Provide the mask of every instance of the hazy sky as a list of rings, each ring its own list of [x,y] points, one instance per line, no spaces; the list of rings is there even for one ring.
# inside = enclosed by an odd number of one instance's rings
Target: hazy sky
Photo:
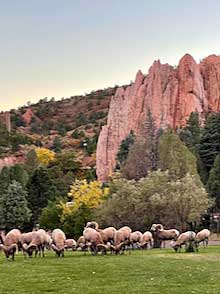
[[[138,68],[147,73],[149,67],[155,59],[175,65],[186,52],[190,53],[198,60],[212,53],[220,54],[220,19],[219,15],[220,7],[220,1],[214,0],[118,0],[0,0],[0,110],[19,106],[24,104],[28,101],[34,102],[45,97],[54,97],[58,99],[105,87],[124,84],[133,80]]]

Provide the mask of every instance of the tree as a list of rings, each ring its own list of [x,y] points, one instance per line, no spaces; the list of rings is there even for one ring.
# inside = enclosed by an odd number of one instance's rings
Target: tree
[[[163,171],[169,170],[170,175],[175,179],[184,177],[188,173],[195,176],[199,179],[197,171],[196,159],[195,157],[179,138],[179,137],[170,130],[166,131],[168,132],[163,133],[160,139],[159,144],[159,160],[158,167]]]
[[[38,167],[34,172],[29,179],[27,186],[28,192],[28,196],[27,198],[29,207],[33,213],[32,218],[32,222],[33,224],[37,221],[40,214],[41,214],[42,208],[46,207],[48,203],[49,200],[54,200],[58,196],[56,187],[54,183],[51,179],[49,175],[48,169],[45,167]]]
[[[213,165],[215,159],[217,155],[220,151],[220,113],[216,113],[214,114],[209,115],[205,123],[204,129],[203,129],[199,146],[199,152],[201,160],[206,171],[208,175]],[[207,176],[206,181],[209,180]]]
[[[44,208],[43,208],[40,216],[39,219],[40,226],[46,229],[50,229],[51,230],[61,227],[61,220],[62,210],[61,208],[56,201],[49,201],[47,206]]]
[[[98,181],[95,181],[87,182],[87,180],[75,180],[71,186],[70,187],[70,191],[68,194],[70,200],[68,203],[64,203],[60,202],[63,208],[63,213],[65,214],[69,214],[74,211],[78,209],[83,205],[87,207],[92,209],[95,208],[101,204],[108,193],[108,188],[102,188],[102,183]]]
[[[56,153],[60,153],[62,148],[62,146],[61,141],[59,136],[56,136],[54,139],[52,148]]]
[[[35,150],[39,163],[45,166],[48,166],[51,161],[52,163],[55,159],[55,153],[52,151],[46,148],[41,147],[41,148],[39,147],[35,149]]]
[[[206,187],[208,192],[210,196],[214,198],[216,207],[219,209],[220,209],[220,154],[218,154],[215,159],[214,164],[209,174],[208,182],[207,183]]]
[[[153,194],[150,199],[150,203],[152,210],[158,213],[160,222],[165,224],[169,227],[170,226],[175,226],[183,231],[187,229],[190,223],[200,220],[201,214],[204,213],[211,203],[206,192],[204,187],[198,185],[194,176],[187,174],[183,178],[173,181],[167,182],[163,189],[158,193]]]
[[[30,173],[31,173],[38,167],[39,163],[37,155],[35,151],[36,150],[32,150],[28,152],[26,158],[25,163],[25,167],[29,174]]]
[[[133,179],[138,180],[141,178],[146,176],[147,174],[152,168],[149,156],[148,157],[148,152],[146,142],[145,142],[141,140],[136,140],[134,144],[130,147],[129,151],[128,156],[121,168],[122,176],[124,178],[131,180]]]
[[[123,179],[114,181],[113,186],[110,191],[109,196],[96,211],[96,220],[103,226],[108,226],[112,225],[116,227],[120,227],[128,224],[133,230],[139,230],[143,231],[153,223],[162,223],[166,226],[171,227],[177,227],[183,229],[189,222],[198,220],[201,214],[208,208],[209,204],[208,196],[201,183],[199,186],[195,177],[188,174],[184,177],[180,179],[173,179],[168,171],[154,171],[149,173],[147,177],[143,178],[136,182]]]
[[[24,189],[26,187],[28,180],[29,177],[27,172],[24,167],[24,165],[19,164],[15,164],[17,165],[12,166],[9,171],[10,171],[10,181],[14,180],[20,183]]]
[[[27,193],[23,188],[20,183],[16,181],[12,181],[12,183],[10,184],[6,193],[1,196],[0,201],[0,214],[1,226],[6,228],[6,230],[9,230],[13,228],[23,228],[24,225],[29,222],[31,216],[31,212],[29,208],[28,207],[27,198],[26,200],[27,194]]]
[[[187,122],[186,127],[181,130],[180,129],[179,136],[180,138],[193,153],[193,151],[197,152],[199,147],[201,132],[200,125],[199,116],[198,112],[192,112]]]
[[[135,138],[134,132],[132,130],[127,137],[123,140],[122,141],[117,154],[117,160],[121,166],[125,160],[126,160],[128,155],[129,149],[134,142]]]

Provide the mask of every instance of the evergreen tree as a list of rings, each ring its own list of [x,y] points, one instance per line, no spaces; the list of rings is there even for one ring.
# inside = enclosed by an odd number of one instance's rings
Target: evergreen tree
[[[28,174],[23,165],[17,164],[13,166],[10,169],[10,181],[12,181],[14,180],[18,182],[25,188],[28,181]]]
[[[12,181],[12,182],[9,186],[7,192],[2,195],[0,199],[0,218],[1,226],[5,228],[7,230],[9,230],[13,228],[21,228],[28,222],[29,222],[31,216],[31,212],[29,208],[28,207],[27,198],[26,200],[27,194],[27,192],[25,191],[20,183],[16,181]]]
[[[128,136],[123,140],[122,140],[117,156],[117,161],[118,161],[120,165],[126,160],[128,155],[129,149],[134,142],[135,138],[134,132],[131,130]]]
[[[215,159],[214,164],[210,172],[208,181],[206,187],[209,194],[211,196],[215,199],[215,203],[217,208],[219,209],[220,207],[220,154],[218,154]]]
[[[170,175],[175,179],[184,177],[188,173],[192,175],[196,175],[196,177],[199,181],[199,179],[197,171],[196,158],[179,138],[179,137],[170,130],[169,130],[163,134],[160,139],[159,144],[159,162],[158,166],[162,171],[169,170]]]
[[[1,198],[3,194],[7,191],[10,181],[10,171],[8,167],[3,167],[3,168],[0,174],[0,196]]]
[[[59,136],[56,136],[53,142],[53,144],[52,148],[56,153],[60,153],[62,148],[62,146],[61,141]]]
[[[204,129],[202,133],[200,142],[199,147],[199,154],[205,170],[208,176],[210,170],[212,167],[215,159],[217,155],[220,151],[220,114],[211,114],[206,120]]]
[[[28,152],[26,158],[25,163],[25,167],[29,174],[30,173],[31,173],[38,167],[39,163],[37,155],[35,151],[36,150],[32,150]]]
[[[31,210],[33,214],[32,216],[32,220],[33,224],[37,221],[42,209],[43,208],[47,206],[49,200],[53,200],[58,196],[56,187],[54,183],[51,179],[49,175],[48,170],[46,167],[38,167],[34,172],[32,176],[31,176],[27,185],[28,191],[28,201],[29,207]]]
[[[197,153],[200,140],[201,132],[199,118],[199,114],[196,112],[192,112],[187,122],[187,123],[186,127],[181,130],[180,129],[179,136],[180,138],[192,152],[196,151]]]

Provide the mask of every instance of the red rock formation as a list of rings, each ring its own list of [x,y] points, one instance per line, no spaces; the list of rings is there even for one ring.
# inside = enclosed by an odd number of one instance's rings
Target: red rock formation
[[[27,125],[29,125],[32,119],[35,115],[34,114],[30,108],[28,108],[24,114],[22,116],[23,119]]]
[[[109,111],[107,125],[103,127],[99,137],[97,148],[97,175],[99,180],[105,181],[112,173],[116,164],[115,159],[122,140],[133,130],[137,135],[140,134],[141,128],[146,119],[148,109],[150,110],[158,127],[165,128],[169,126],[175,128],[184,125],[192,112],[195,111],[202,113],[209,111],[220,111],[220,57],[213,55],[206,58],[198,65],[191,55],[187,54],[180,60],[178,67],[175,68],[167,64],[161,64],[160,61],[155,61],[145,77],[139,70],[134,83],[128,86],[118,88],[115,95],[112,97]]]
[[[16,164],[23,163],[24,161],[24,159],[22,155],[18,155],[20,156],[10,156],[0,159],[0,171],[1,171],[3,167],[11,167],[15,165]]]

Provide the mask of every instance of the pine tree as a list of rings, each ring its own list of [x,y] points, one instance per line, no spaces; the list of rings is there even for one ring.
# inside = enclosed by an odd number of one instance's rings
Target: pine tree
[[[200,130],[199,114],[196,112],[192,112],[187,122],[187,124],[185,128],[181,130],[180,129],[179,136],[180,138],[192,152],[195,151],[197,152],[199,143],[200,143],[201,129]]]
[[[56,153],[60,153],[62,148],[62,146],[61,141],[59,136],[56,136],[53,142],[53,144],[52,148]]]
[[[0,199],[0,218],[1,226],[5,228],[7,230],[9,230],[13,228],[21,228],[28,222],[29,222],[31,216],[31,212],[29,208],[28,207],[27,198],[26,200],[27,194],[27,192],[25,191],[20,183],[16,181],[12,181],[12,183],[10,184],[6,193],[4,193]]]
[[[131,129],[131,131],[127,137],[123,140],[122,140],[117,156],[117,160],[120,165],[126,160],[128,155],[129,149],[134,142],[135,138],[134,132]]]
[[[214,164],[211,170],[210,171],[209,178],[206,187],[209,194],[211,196],[215,199],[215,203],[218,209],[220,208],[220,154],[218,154],[215,159]]]
[[[207,173],[208,174],[213,165],[215,159],[217,155],[220,151],[220,114],[212,114],[206,119],[204,130],[203,130],[199,146],[199,154],[204,167]]]
[[[47,206],[49,200],[53,200],[58,196],[56,187],[54,183],[51,179],[49,175],[48,170],[46,167],[38,167],[34,172],[32,176],[31,176],[27,185],[28,191],[28,204],[33,214],[32,216],[32,220],[33,224],[37,221],[42,209],[43,208]]]

